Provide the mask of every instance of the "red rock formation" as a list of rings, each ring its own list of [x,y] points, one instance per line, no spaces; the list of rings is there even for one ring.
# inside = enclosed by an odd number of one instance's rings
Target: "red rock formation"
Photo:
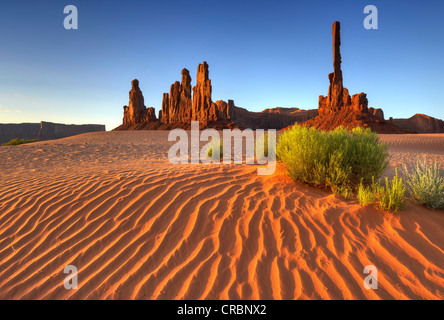
[[[235,120],[236,116],[235,109],[234,101],[232,100],[228,100],[227,109],[227,115],[228,119],[233,120]]]
[[[288,109],[284,108],[268,109],[260,113],[252,112],[236,107],[233,100],[212,102],[212,86],[209,77],[208,64],[204,62],[198,66],[196,84],[193,89],[193,97],[191,97],[191,78],[187,69],[182,69],[182,80],[180,84],[177,80],[171,87],[170,93],[163,93],[162,108],[159,112],[159,119],[157,120],[152,108],[146,109],[143,105],[143,96],[138,86],[137,80],[133,81],[133,88],[130,93],[130,105],[133,110],[139,110],[137,117],[132,115],[128,106],[124,106],[124,123],[114,130],[170,129],[179,128],[189,129],[192,120],[199,120],[201,128],[211,127],[220,129],[236,127],[258,129],[281,129],[297,122],[301,122],[313,118],[318,114],[318,110],[300,110],[296,108]]]
[[[149,107],[146,111],[146,115],[144,119],[144,121],[150,122],[157,121],[156,115],[155,113],[155,109],[153,107]]]
[[[123,124],[135,124],[149,121],[153,121],[157,120],[155,115],[154,108],[147,109],[144,104],[144,98],[142,92],[139,87],[139,82],[136,78],[132,82],[132,88],[129,93],[129,105],[123,107],[124,111]]]
[[[278,108],[266,109],[261,112],[252,112],[245,109],[244,108],[234,107],[236,116],[235,117],[235,123],[242,128],[259,129],[275,129],[279,130],[293,125],[296,123],[300,123],[318,116],[318,109],[304,110],[296,108]]]
[[[350,97],[348,90],[343,87],[343,81],[341,65],[342,61],[340,51],[341,40],[340,39],[340,22],[334,22],[333,27],[333,60],[334,72],[329,75],[330,87],[329,85],[328,97],[320,96],[319,99],[319,115],[322,116],[329,115],[346,109],[351,111],[364,112],[368,112],[368,102],[365,93],[356,94]]]
[[[164,93],[163,97],[161,119],[161,123],[171,123],[182,122],[187,123],[191,122],[192,109],[191,90],[191,78],[187,69],[182,69],[182,82],[177,81],[171,85],[170,94]]]
[[[369,113],[373,115],[379,119],[382,120],[384,120],[384,114],[383,110],[379,108],[377,109],[371,108],[370,106],[369,111]]]
[[[211,121],[215,121],[216,106],[212,106],[212,102],[211,98],[212,90],[211,81],[208,76],[209,74],[208,65],[204,60],[203,64],[199,64],[197,72],[196,84],[193,88],[192,120],[195,120],[204,122]],[[210,107],[212,109],[210,112]]]
[[[369,111],[367,98],[365,93],[356,94],[350,97],[348,90],[343,87],[343,82],[341,66],[342,61],[340,51],[341,40],[340,37],[340,22],[333,22],[333,62],[334,72],[328,75],[330,83],[327,97],[319,96],[319,116],[302,123],[307,126],[313,126],[322,130],[332,130],[338,126],[342,126],[351,129],[355,127],[368,127],[377,132],[384,133],[411,133],[412,131],[400,128],[393,124],[384,121],[384,116],[381,109],[373,109]]]
[[[162,109],[160,113],[159,120],[163,123],[169,123],[169,96],[168,92],[163,94]]]
[[[394,124],[399,127],[416,131],[418,133],[444,133],[444,121],[422,114],[417,114],[408,119],[396,119],[390,118],[389,122]]]

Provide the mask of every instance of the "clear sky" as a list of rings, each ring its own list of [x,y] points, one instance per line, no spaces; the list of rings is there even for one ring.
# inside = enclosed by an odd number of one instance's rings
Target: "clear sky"
[[[127,105],[131,79],[139,79],[147,107],[152,106],[160,110],[163,92],[168,92],[172,83],[180,78],[182,68],[189,69],[194,86],[198,64],[207,60],[213,87],[213,101],[233,99],[237,106],[257,111],[272,107],[297,107],[305,109],[317,108],[319,95],[328,95],[328,75],[332,70],[332,22],[341,21],[343,71],[344,83],[351,94],[366,92],[371,107],[383,108],[386,117],[406,118],[421,112],[444,120],[444,2],[440,0],[380,0],[228,1],[199,0],[159,1],[79,1],[65,0],[25,1],[1,1],[0,8],[0,123],[38,122],[42,120],[65,123],[105,123],[108,131],[122,123],[123,105]],[[365,5],[377,5],[379,16],[379,30],[366,30],[363,25]],[[67,30],[63,28],[64,7],[71,4],[77,6],[79,18],[78,30]]]

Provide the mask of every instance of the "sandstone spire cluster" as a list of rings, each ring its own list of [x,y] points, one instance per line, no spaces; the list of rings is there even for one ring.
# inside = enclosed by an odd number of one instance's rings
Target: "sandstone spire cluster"
[[[191,78],[188,70],[183,68],[182,73],[182,79],[181,83],[178,81],[171,85],[170,93],[164,93],[163,96],[161,118],[160,120],[164,123],[171,123],[180,122],[187,123],[191,121],[191,108],[192,104],[191,95]]]
[[[163,94],[162,108],[159,114],[159,119],[155,115],[154,108],[146,108],[144,104],[144,98],[140,89],[138,79],[132,80],[132,88],[129,94],[130,97],[129,106],[124,106],[124,115],[123,124],[131,125],[149,122],[156,122],[159,120],[162,124],[189,124],[194,120],[198,120],[204,127],[213,122],[229,122],[234,120],[235,113],[235,109],[233,100],[224,101],[220,100],[214,103],[211,96],[212,92],[211,80],[209,78],[208,64],[205,61],[198,66],[196,84],[192,90],[191,85],[192,80],[188,70],[184,68],[181,73],[182,77],[181,82],[177,81],[172,84],[170,88],[170,92]]]
[[[161,123],[170,124],[179,122],[184,123],[189,123],[192,121],[200,121],[205,127],[210,122],[215,122],[229,120],[234,120],[234,103],[232,99],[227,102],[220,100],[215,103],[212,102],[212,87],[209,75],[208,65],[205,61],[199,65],[197,71],[196,84],[192,90],[193,94],[191,94],[191,78],[187,69],[182,69],[182,81],[180,84],[177,80],[171,87],[170,94],[165,93],[163,99],[161,117]]]

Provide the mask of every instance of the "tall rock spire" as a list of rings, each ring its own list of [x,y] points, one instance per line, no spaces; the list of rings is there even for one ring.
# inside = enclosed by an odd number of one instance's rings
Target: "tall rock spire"
[[[341,63],[342,63],[340,51],[341,40],[340,37],[340,22],[334,22],[333,24],[333,28],[332,32],[333,36],[333,55],[334,77],[334,83],[341,84],[342,87],[342,76]]]
[[[208,115],[210,111],[212,104],[211,96],[212,92],[211,80],[209,78],[208,64],[204,61],[203,63],[198,66],[196,81],[196,86],[193,87],[193,110],[192,114],[193,120],[203,121],[208,119]]]
[[[363,112],[368,112],[368,102],[366,96],[366,94],[362,93],[350,97],[348,90],[343,87],[343,79],[341,65],[342,61],[340,51],[341,42],[340,33],[340,22],[334,22],[332,27],[333,43],[333,64],[334,72],[329,74],[329,81],[330,83],[327,97],[321,96],[319,98],[319,114],[320,116],[338,112],[343,109],[348,109]]]

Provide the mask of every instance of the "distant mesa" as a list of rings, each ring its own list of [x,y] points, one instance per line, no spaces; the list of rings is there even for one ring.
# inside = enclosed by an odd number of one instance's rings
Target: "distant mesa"
[[[417,114],[408,119],[396,119],[390,118],[388,121],[402,128],[413,130],[418,133],[444,133],[444,121],[422,114]]]
[[[63,138],[79,134],[91,132],[105,131],[105,125],[93,124],[76,125],[68,124],[62,124],[42,121],[39,123],[31,123],[9,124],[0,124],[0,143],[4,143],[16,138],[21,139],[29,139],[46,140]]]
[[[162,106],[157,119],[154,108],[147,108],[137,79],[132,81],[132,88],[129,94],[129,105],[124,107],[123,124],[113,130],[132,130],[171,129],[178,128],[189,129],[192,121],[199,121],[201,128],[214,128],[218,129],[231,128],[274,129],[280,130],[298,123],[327,131],[342,126],[350,129],[356,127],[367,127],[378,133],[411,133],[444,132],[443,121],[423,115],[417,115],[409,119],[395,119],[385,120],[383,109],[368,107],[367,95],[363,93],[355,94],[351,96],[343,84],[343,78],[341,66],[342,60],[340,49],[341,42],[339,22],[334,22],[332,31],[333,37],[333,66],[334,72],[329,74],[329,88],[327,96],[319,96],[318,109],[304,110],[296,108],[272,108],[259,112],[252,112],[236,106],[233,100],[212,102],[212,84],[209,78],[209,66],[205,61],[197,67],[196,85],[192,88],[190,72],[184,68],[181,73],[181,81],[176,81],[171,85],[169,93],[163,93]]]

